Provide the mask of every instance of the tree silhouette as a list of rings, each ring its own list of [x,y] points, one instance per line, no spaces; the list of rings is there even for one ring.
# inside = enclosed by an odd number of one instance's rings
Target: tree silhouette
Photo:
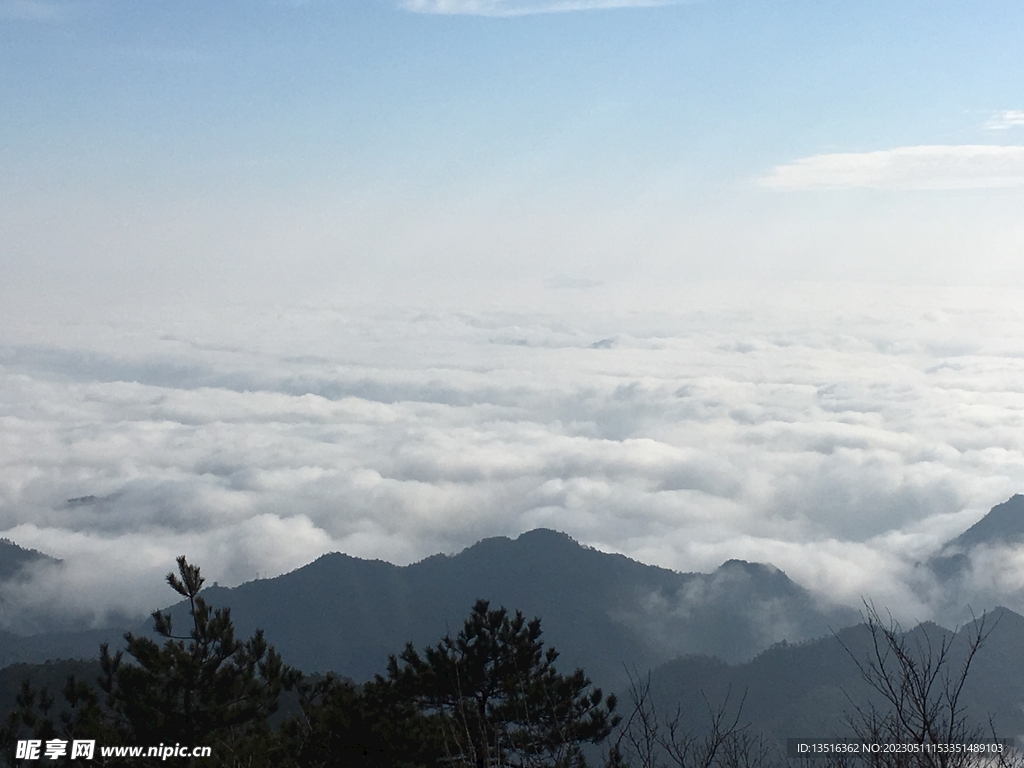
[[[325,768],[329,766],[344,766],[348,768],[407,768],[411,766],[435,766],[440,764],[444,750],[434,721],[419,711],[413,702],[395,694],[390,685],[373,682],[360,686],[329,673],[324,678],[304,681],[300,686],[300,712],[286,721],[280,731],[281,753],[303,768]]]
[[[125,634],[126,651],[111,655],[106,645],[101,646],[102,689],[112,710],[120,714],[136,743],[178,743],[190,745],[217,745],[231,753],[241,742],[267,730],[266,719],[277,710],[281,692],[297,683],[300,674],[285,665],[277,651],[266,643],[261,629],[245,642],[236,639],[229,608],[212,609],[199,594],[204,582],[199,567],[177,557],[178,573],[167,573],[167,583],[189,602],[190,629],[187,636],[175,636],[170,613],[153,612],[155,632],[164,639],[163,644],[131,633]],[[124,653],[131,657],[131,663],[125,663]]]
[[[200,569],[177,557],[178,573],[168,573],[166,582],[189,602],[190,632],[185,636],[174,635],[170,613],[153,612],[155,631],[165,642],[126,633],[126,650],[111,654],[106,644],[101,645],[99,689],[70,678],[64,690],[64,705],[59,712],[47,690],[37,692],[26,682],[19,696],[18,709],[11,715],[1,736],[6,750],[27,731],[33,739],[93,739],[104,746],[175,744],[212,747],[212,757],[201,760],[203,765],[274,765],[268,719],[277,709],[282,691],[295,685],[302,676],[282,663],[280,655],[264,639],[261,630],[244,642],[235,639],[229,608],[212,609],[199,594],[204,582]],[[134,759],[124,764],[147,765],[150,761]],[[116,759],[105,764],[119,765]]]
[[[458,766],[531,768],[535,766],[569,767],[584,764],[580,746],[586,742],[597,743],[605,739],[617,723],[614,696],[604,697],[579,668],[567,676],[557,672],[554,665],[559,653],[553,648],[543,648],[539,618],[527,622],[518,610],[511,618],[504,608],[491,610],[487,601],[479,600],[456,637],[448,636],[421,654],[409,643],[400,656],[389,658],[386,682],[411,700],[438,724],[448,764]]]
[[[613,739],[606,768],[749,768],[769,768],[773,763],[770,746],[762,736],[751,732],[749,725],[741,722],[745,696],[733,702],[731,687],[718,705],[713,706],[706,696],[707,716],[702,726],[695,726],[696,718],[686,716],[680,705],[666,713],[659,711],[651,694],[651,676],[649,672],[645,677],[629,672],[629,696],[631,707]]]
[[[914,746],[913,751],[871,754],[869,764],[875,768],[956,768],[978,764],[980,759],[974,752],[947,752],[940,746],[976,743],[993,737],[991,730],[969,717],[963,698],[964,688],[974,661],[994,628],[988,625],[985,615],[963,630],[964,634],[934,638],[928,626],[922,625],[915,633],[905,633],[891,614],[884,620],[872,604],[865,602],[866,623],[871,639],[869,654],[863,659],[846,647],[864,681],[884,700],[885,706],[853,704],[856,713],[849,722],[861,742],[909,744]],[[1020,766],[1020,759],[1008,752],[982,761],[988,764]],[[957,639],[964,643],[959,653],[954,653]]]
[[[613,695],[605,698],[579,668],[565,676],[554,668],[558,652],[543,645],[540,622],[478,600],[460,632],[419,653],[409,644],[399,657],[390,656],[386,674],[360,687],[333,675],[309,680],[287,666],[259,630],[246,641],[236,639],[229,608],[212,608],[200,594],[204,581],[199,569],[181,556],[166,582],[188,602],[188,633],[177,635],[169,612],[152,613],[157,639],[126,633],[126,649],[112,654],[106,644],[101,647],[98,686],[69,678],[61,704],[45,690],[35,691],[27,682],[18,698],[18,707],[0,733],[1,763],[17,739],[94,739],[98,746],[210,746],[213,755],[188,764],[255,768],[265,766],[315,768],[340,765],[370,768],[584,768],[583,743],[601,743],[618,723]],[[162,759],[97,756],[97,765],[157,765]],[[299,696],[293,712],[273,723],[283,691],[295,688]],[[68,764],[67,754],[49,765]]]

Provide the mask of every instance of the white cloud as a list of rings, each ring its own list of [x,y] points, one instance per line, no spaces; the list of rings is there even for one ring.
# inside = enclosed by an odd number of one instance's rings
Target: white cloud
[[[1024,146],[968,145],[923,145],[860,153],[841,153],[816,155],[775,167],[770,174],[760,180],[761,185],[782,190],[863,188],[902,190],[939,190],[1013,187],[1024,185]]]
[[[511,17],[535,14],[607,9],[656,7],[678,4],[682,0],[402,0],[401,7],[409,11],[417,13],[449,15],[470,15],[500,17]]]
[[[182,552],[203,566],[210,579],[231,583],[290,570],[331,549],[401,563],[462,548],[485,536],[515,534],[541,525],[563,530],[584,543],[678,570],[710,570],[732,557],[772,562],[826,600],[857,604],[860,594],[875,596],[906,618],[926,618],[928,595],[907,580],[915,562],[1024,485],[1024,304],[1019,293],[809,288],[717,294],[697,285],[690,294],[673,289],[670,310],[618,311],[603,297],[582,311],[592,292],[554,292],[552,308],[520,312],[261,306],[113,310],[98,304],[73,320],[51,306],[46,317],[8,316],[0,326],[0,535],[64,559],[66,564],[2,595],[7,604],[96,618],[120,609],[145,613],[165,598],[160,577]]]
[[[989,130],[1004,130],[1019,127],[1024,127],[1024,110],[1005,110],[994,115],[990,118],[986,125]]]

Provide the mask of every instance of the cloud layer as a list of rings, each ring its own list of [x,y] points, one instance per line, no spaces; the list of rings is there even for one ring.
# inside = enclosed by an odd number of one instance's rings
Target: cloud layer
[[[145,612],[168,601],[161,577],[184,552],[215,579],[231,584],[292,569],[331,549],[406,564],[438,551],[454,552],[483,537],[551,526],[599,548],[680,570],[711,570],[731,557],[772,562],[826,601],[856,605],[865,594],[913,619],[934,615],[934,601],[913,565],[1014,492],[1024,489],[1024,347],[1020,296],[1014,293],[871,290],[830,292],[815,288],[710,298],[699,291],[673,296],[674,309],[637,312],[602,308],[604,286],[581,292],[552,291],[554,308],[519,312],[357,308],[348,306],[177,308],[164,314],[94,308],[92,320],[51,317],[5,323],[0,351],[0,535],[66,560],[28,585],[7,585],[3,600],[32,614],[61,613],[94,623],[117,611]],[[571,309],[575,299],[591,301],[593,310]],[[11,610],[6,625],[25,627]]]
[[[775,167],[770,174],[759,181],[765,186],[782,190],[862,188],[901,190],[937,190],[1002,188],[1024,185],[1024,146],[966,145],[923,145],[860,153],[841,153],[816,155]]]

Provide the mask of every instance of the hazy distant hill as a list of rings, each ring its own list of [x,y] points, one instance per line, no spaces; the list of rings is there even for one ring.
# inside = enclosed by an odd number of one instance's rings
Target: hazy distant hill
[[[951,579],[961,574],[971,566],[971,551],[977,547],[988,546],[1010,546],[1024,543],[1024,495],[1018,494],[991,509],[984,517],[959,536],[946,543],[935,556],[928,561],[928,565],[940,578]]]
[[[774,567],[731,560],[711,574],[683,574],[584,547],[562,533],[540,529],[511,540],[503,537],[486,539],[454,556],[437,555],[405,567],[338,554],[326,555],[305,567],[273,579],[254,581],[232,589],[213,587],[203,593],[213,605],[230,605],[240,636],[262,627],[289,663],[307,671],[333,670],[361,681],[382,670],[388,654],[399,652],[408,640],[420,647],[458,630],[474,601],[481,598],[542,619],[546,641],[561,651],[564,666],[582,666],[594,680],[609,686],[622,681],[626,666],[646,669],[684,653],[711,653],[732,661],[747,659],[774,642],[818,637],[857,620],[857,615],[846,609],[821,609],[804,589]],[[0,664],[65,656],[94,655],[101,635],[120,634],[114,631],[16,638],[0,654]],[[184,608],[173,609],[182,627]]]
[[[984,517],[945,546],[968,549],[979,544],[995,544],[999,543],[1012,544],[1024,542],[1024,495],[1018,494],[991,509]]]
[[[871,697],[844,645],[862,657],[867,651],[868,633],[851,610],[819,608],[806,591],[773,566],[732,560],[710,574],[678,573],[584,547],[563,534],[541,528],[516,538],[488,538],[453,556],[437,555],[405,567],[338,554],[329,554],[291,573],[230,588],[211,587],[203,592],[214,605],[230,605],[240,637],[262,627],[288,663],[307,671],[333,670],[360,681],[383,669],[387,654],[399,651],[407,640],[422,646],[459,629],[473,601],[481,598],[542,618],[546,641],[561,650],[563,667],[582,666],[599,685],[622,690],[625,669],[652,670],[654,695],[664,708],[681,704],[690,725],[700,726],[708,708],[732,691],[734,702],[745,696],[744,720],[778,738],[827,736],[841,729],[852,701],[865,702]],[[1024,643],[1024,616],[999,608],[987,620],[999,620],[972,673],[966,692],[972,713],[992,718],[999,735],[1024,736],[1024,670],[1018,662]],[[44,634],[26,638],[0,633],[0,665],[62,657],[94,657],[101,640],[120,647],[122,630],[112,629],[82,633]],[[979,542],[1005,535],[1023,502],[1020,496],[990,512],[995,523],[977,524],[955,542],[980,528]],[[951,633],[935,624],[925,624],[913,631],[934,641]],[[0,694],[30,668],[0,675]],[[178,628],[184,626],[183,605],[172,608]],[[44,677],[58,674],[52,665],[43,669]]]
[[[60,561],[36,550],[23,548],[6,538],[0,538],[0,582],[16,578],[25,574],[26,568],[33,563],[42,562],[58,563]]]
[[[102,642],[107,642],[115,649],[123,646],[123,637],[125,628],[112,628],[71,632],[49,632],[28,636],[24,636],[0,630],[0,669],[16,663],[39,663],[56,659],[91,659],[99,656],[99,647]]]
[[[716,707],[728,697],[733,710],[742,701],[742,722],[782,744],[790,737],[819,738],[849,734],[847,718],[855,706],[885,703],[865,684],[853,659],[866,659],[870,652],[870,634],[863,624],[842,629],[834,635],[797,644],[780,643],[745,662],[732,665],[711,656],[688,656],[670,661],[651,670],[651,691],[659,713],[674,713],[678,706],[684,730],[699,730],[707,725],[708,707]],[[998,737],[1024,738],[1024,669],[1019,662],[1024,642],[1024,617],[1006,609],[996,609],[985,617],[986,626],[992,630],[973,666],[961,701],[972,719],[984,727],[990,721]],[[92,681],[98,676],[98,663],[92,662],[51,662],[36,665],[16,664],[0,671],[0,720],[11,706],[20,683],[25,678],[59,692],[68,673]],[[923,623],[908,634],[937,649],[942,639],[952,639],[951,668],[957,670],[973,625],[957,635],[932,623]],[[627,715],[632,704],[624,685],[619,687],[620,711]]]
[[[862,706],[871,701],[882,702],[863,681],[850,653],[863,661],[869,654],[870,634],[864,624],[841,630],[837,635],[801,644],[776,645],[745,664],[731,665],[708,657],[688,657],[671,661],[652,671],[652,691],[661,711],[673,711],[679,703],[689,725],[697,728],[706,722],[708,702],[717,707],[731,691],[731,701],[736,704],[745,696],[743,721],[783,742],[790,737],[816,738],[847,732],[846,715],[853,712],[853,701]],[[984,726],[990,717],[999,737],[1020,737],[1024,732],[1024,667],[1019,663],[1024,645],[1024,617],[1006,609],[996,609],[986,617],[986,626],[995,627],[975,661],[964,692],[964,701],[973,718]],[[950,631],[929,622],[914,629],[910,637],[928,638],[936,649],[941,639],[953,637]],[[972,625],[955,637],[951,657],[957,669]]]
[[[17,695],[24,680],[29,680],[36,689],[45,687],[55,698],[58,708],[63,704],[62,692],[68,677],[73,675],[78,679],[94,684],[101,672],[100,663],[95,660],[65,660],[36,664],[16,664],[0,669],[0,723],[8,712],[15,708]]]
[[[731,560],[711,574],[682,574],[584,547],[563,534],[541,528],[514,539],[488,538],[454,556],[436,555],[406,568],[334,553],[279,578],[252,582],[234,589],[212,588],[205,593],[212,603],[230,605],[241,634],[261,626],[289,662],[307,670],[332,670],[362,680],[381,670],[388,653],[400,651],[407,640],[419,646],[437,641],[446,631],[457,631],[474,601],[480,598],[542,618],[547,642],[561,650],[564,664],[583,666],[596,681],[621,681],[625,664],[647,668],[683,653],[713,653],[729,660],[744,660],[774,642],[818,637],[858,619],[847,609],[821,610],[807,592],[774,567]]]

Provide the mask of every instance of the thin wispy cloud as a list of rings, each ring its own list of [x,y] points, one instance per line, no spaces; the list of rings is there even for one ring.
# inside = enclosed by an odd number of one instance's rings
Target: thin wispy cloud
[[[498,17],[510,17],[537,14],[607,9],[660,7],[679,4],[680,0],[403,0],[400,5],[403,9],[416,13],[446,15],[468,15]]]
[[[942,190],[1000,188],[1024,185],[1024,146],[966,145],[920,145],[871,152],[823,154],[800,159],[791,163],[777,166],[759,181],[763,186],[785,190],[863,188],[903,190]]]
[[[1006,130],[1012,128],[1019,128],[1024,127],[1024,110],[1005,110],[992,116],[986,124],[986,128],[990,130]]]

